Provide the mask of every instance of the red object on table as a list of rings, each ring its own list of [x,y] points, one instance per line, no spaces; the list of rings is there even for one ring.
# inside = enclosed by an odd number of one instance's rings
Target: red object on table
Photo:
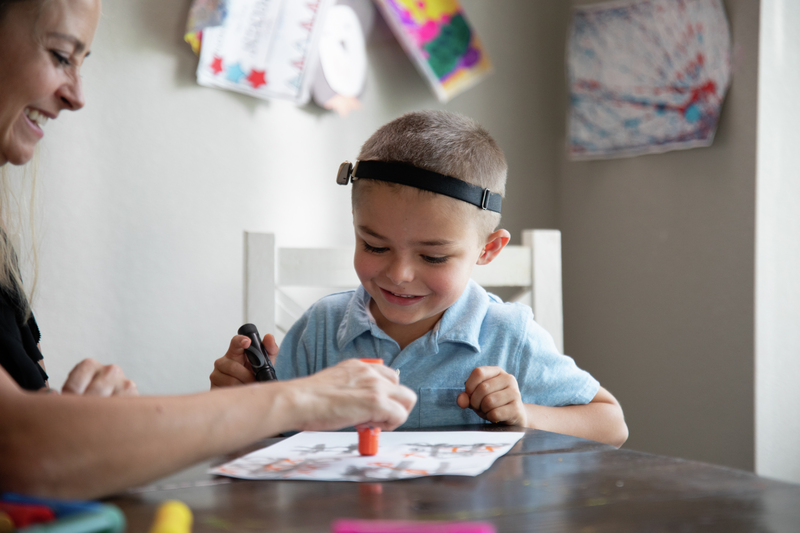
[[[360,455],[371,456],[376,455],[379,448],[380,428],[363,427],[363,428],[358,429],[358,448]],[[362,362],[374,364],[384,364],[383,359],[371,358],[358,359]]]
[[[49,507],[42,505],[12,503],[0,501],[0,511],[6,513],[13,523],[16,529],[20,529],[30,525],[55,520],[55,513]]]

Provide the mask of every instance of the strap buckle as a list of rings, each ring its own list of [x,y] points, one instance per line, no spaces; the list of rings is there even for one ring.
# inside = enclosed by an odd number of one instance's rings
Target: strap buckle
[[[340,185],[347,185],[350,181],[353,169],[353,165],[348,161],[344,161],[340,166],[338,170],[336,178],[336,182]]]
[[[487,210],[488,208],[488,203],[491,192],[487,187],[483,191],[480,208],[483,210]]]

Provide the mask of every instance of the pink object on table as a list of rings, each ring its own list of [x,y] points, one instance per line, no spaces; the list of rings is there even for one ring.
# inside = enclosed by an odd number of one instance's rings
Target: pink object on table
[[[338,533],[496,533],[496,529],[493,524],[486,522],[405,521],[387,520],[372,520],[340,519],[332,522],[331,533]]]

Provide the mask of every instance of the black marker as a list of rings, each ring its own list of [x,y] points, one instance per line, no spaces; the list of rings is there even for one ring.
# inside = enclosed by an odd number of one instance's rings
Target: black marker
[[[239,328],[238,334],[247,336],[251,341],[250,346],[245,349],[245,354],[251,365],[256,381],[266,381],[277,380],[275,371],[267,355],[267,353],[262,343],[260,335],[255,325],[248,323]]]

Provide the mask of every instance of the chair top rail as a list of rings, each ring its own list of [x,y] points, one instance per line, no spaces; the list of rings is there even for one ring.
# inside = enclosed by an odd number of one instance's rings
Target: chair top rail
[[[351,288],[359,285],[359,280],[353,268],[354,249],[349,247],[340,248],[280,248],[278,252],[278,286],[309,286],[339,288]],[[509,286],[520,287],[531,287],[531,249],[525,246],[509,245],[489,265],[478,265],[473,271],[472,278],[482,286],[493,287]]]
[[[479,284],[486,287],[531,287],[531,271],[532,257],[531,248],[517,245],[508,245],[503,250],[489,265],[477,265],[473,271],[472,278]]]
[[[360,283],[353,266],[354,249],[350,247],[340,248],[278,248],[278,269],[277,283],[281,286],[297,286],[316,287],[349,288],[356,287]]]

